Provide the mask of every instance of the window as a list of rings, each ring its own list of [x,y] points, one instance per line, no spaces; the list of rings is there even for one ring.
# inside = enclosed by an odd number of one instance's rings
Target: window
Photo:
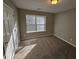
[[[26,25],[27,33],[38,32],[45,31],[46,29],[45,24],[46,26],[46,17],[44,16],[32,15],[26,15],[26,23],[27,27]]]

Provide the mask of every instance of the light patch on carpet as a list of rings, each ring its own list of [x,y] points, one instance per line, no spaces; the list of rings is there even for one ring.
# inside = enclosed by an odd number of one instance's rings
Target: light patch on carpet
[[[15,55],[14,59],[23,59],[27,56],[36,45],[37,44],[33,44],[33,45],[26,46]],[[16,57],[17,58],[15,58],[15,57]]]

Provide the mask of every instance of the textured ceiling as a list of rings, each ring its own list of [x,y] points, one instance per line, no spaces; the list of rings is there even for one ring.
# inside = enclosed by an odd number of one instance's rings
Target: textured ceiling
[[[50,0],[12,0],[12,1],[18,8],[25,9],[34,10],[39,11],[48,12],[55,13],[63,11],[74,8],[76,8],[76,0],[60,0],[60,2],[59,3],[55,5],[51,5],[51,4]]]

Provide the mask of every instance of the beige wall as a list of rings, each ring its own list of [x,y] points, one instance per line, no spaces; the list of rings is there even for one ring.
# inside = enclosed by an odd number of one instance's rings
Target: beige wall
[[[55,19],[54,31],[54,35],[69,43],[73,45],[74,47],[76,44],[76,12],[75,8],[73,9],[59,13],[56,14]]]
[[[42,36],[47,35],[51,35],[53,32],[53,26],[54,22],[53,24],[54,20],[54,15],[50,13],[40,12],[29,10],[18,9],[19,11],[19,22],[21,35],[21,40],[27,39],[30,38]],[[38,15],[42,15],[46,16],[46,32],[42,32],[29,34],[26,33],[26,14],[31,14]]]

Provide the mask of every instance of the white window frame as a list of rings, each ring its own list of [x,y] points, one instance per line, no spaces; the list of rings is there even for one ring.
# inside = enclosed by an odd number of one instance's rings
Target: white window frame
[[[46,30],[46,16],[43,15],[32,15],[35,16],[35,25],[36,23],[35,27],[36,25],[35,29],[36,27],[36,31],[27,31],[27,24],[28,26],[27,21],[27,16],[26,19],[26,33],[30,33],[41,32],[45,32]],[[40,17],[44,17],[45,21],[44,19],[44,31],[37,31],[37,27],[38,23],[37,25],[36,20],[37,22],[36,18],[37,16]],[[32,14],[28,14],[25,16],[30,15]]]

